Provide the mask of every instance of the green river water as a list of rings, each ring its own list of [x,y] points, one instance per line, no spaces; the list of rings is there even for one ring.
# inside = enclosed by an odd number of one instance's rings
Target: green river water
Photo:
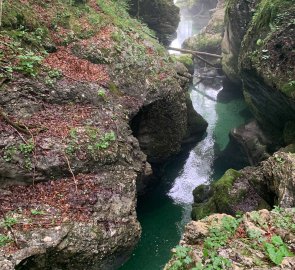
[[[170,258],[171,254],[170,250],[179,242],[184,226],[190,219],[191,204],[193,200],[192,192],[195,187],[200,184],[216,180],[230,167],[241,168],[244,164],[232,164],[220,162],[214,162],[225,148],[229,142],[229,131],[233,128],[238,126],[248,121],[251,116],[247,109],[242,96],[236,89],[224,89],[220,86],[213,87],[202,84],[192,84],[190,91],[191,97],[194,107],[206,120],[209,124],[206,135],[195,147],[188,152],[179,155],[165,166],[164,170],[164,174],[152,191],[139,199],[137,209],[138,219],[142,227],[142,235],[139,243],[128,262],[123,265],[119,270],[160,270]],[[174,41],[174,45],[181,44],[184,38],[192,34],[193,30],[190,22],[182,18],[178,31],[178,39]],[[183,31],[187,32],[179,40],[179,36]],[[203,24],[207,24],[204,20]]]

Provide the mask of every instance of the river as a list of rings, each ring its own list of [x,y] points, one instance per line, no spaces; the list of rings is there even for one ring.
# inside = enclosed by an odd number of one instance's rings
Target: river
[[[201,141],[192,149],[188,152],[179,155],[164,167],[164,174],[162,178],[154,189],[143,197],[139,198],[137,207],[138,219],[142,227],[142,237],[132,256],[126,264],[119,269],[122,270],[160,270],[170,258],[171,254],[170,250],[179,242],[184,226],[190,219],[191,204],[193,200],[192,191],[197,185],[210,182],[218,179],[228,168],[233,167],[237,169],[243,167],[243,164],[231,164],[228,162],[216,162],[222,150],[224,150],[229,142],[229,138],[228,134],[231,129],[247,122],[251,116],[247,109],[242,96],[236,89],[223,89],[220,82],[214,84],[214,87],[202,84],[193,83],[190,88],[190,95],[195,109],[205,118],[208,123],[207,133]],[[204,26],[208,23],[209,17],[200,19],[194,16],[194,22],[191,18],[181,14],[181,21],[178,28],[178,38],[172,42],[171,46],[176,47],[180,47],[184,39],[199,31]]]

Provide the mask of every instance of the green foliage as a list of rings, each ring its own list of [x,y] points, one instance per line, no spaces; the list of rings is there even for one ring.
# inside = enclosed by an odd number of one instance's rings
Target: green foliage
[[[44,28],[39,27],[34,30],[35,31],[29,31],[31,30],[25,28],[25,26],[21,25],[18,29],[12,30],[9,32],[10,37],[14,38],[15,41],[18,41],[22,43],[22,44],[31,45],[37,47],[41,47],[42,45],[42,41],[46,38],[47,34],[47,30]]]
[[[287,211],[282,208],[278,207],[279,206],[274,206],[274,209],[271,211],[276,214],[274,217],[274,225],[278,228],[295,232],[295,225],[293,221],[293,214],[291,211]]]
[[[285,257],[289,256],[293,256],[293,253],[289,251],[288,247],[286,245],[283,241],[280,236],[274,235],[271,239],[271,243],[265,242],[264,245],[263,244],[266,253],[272,262],[273,262],[277,265],[280,265],[284,258]]]
[[[12,241],[13,240],[9,237],[2,234],[0,234],[0,247],[2,247],[6,245]]]
[[[19,144],[19,148],[20,152],[24,154],[24,155],[28,155],[32,153],[33,153],[35,146],[33,142],[31,141],[33,140],[29,140],[28,143],[23,143]]]
[[[17,148],[14,146],[9,146],[5,148],[4,151],[3,157],[6,162],[8,162],[12,161],[13,157],[16,153],[17,152]]]
[[[88,145],[88,150],[91,150],[89,151],[94,152],[96,150],[100,150],[107,149],[110,145],[110,143],[116,140],[116,137],[114,132],[112,131],[107,133],[106,133],[100,137],[98,141],[96,139],[95,142],[92,144]]]
[[[36,209],[31,209],[30,211],[32,215],[44,215],[45,214],[44,211]]]
[[[260,216],[259,212],[255,211],[251,212],[250,216],[251,220],[261,227],[266,228],[267,228],[267,224],[265,220],[266,219],[264,219]]]
[[[184,269],[199,270],[221,270],[228,269],[231,265],[230,260],[219,255],[217,251],[220,247],[225,246],[229,239],[229,238],[233,236],[240,223],[240,219],[235,218],[225,216],[227,217],[223,217],[220,223],[215,223],[209,227],[209,235],[205,238],[203,248],[204,263],[199,262],[195,267],[187,267],[192,264],[192,262],[188,254],[191,250],[190,248],[182,247],[176,247],[176,251],[173,256],[175,259],[172,266],[169,270],[180,270]]]
[[[69,133],[70,137],[70,140],[65,149],[66,154],[71,155],[73,155],[78,148],[78,135],[77,130],[76,128],[72,128]]]
[[[18,149],[22,154],[24,158],[24,167],[29,170],[31,170],[33,165],[31,159],[31,154],[34,152],[35,146],[32,139],[31,139],[26,142],[28,143],[22,143],[18,145]]]
[[[47,76],[45,78],[45,83],[50,86],[54,86],[55,82],[56,84],[57,79],[59,79],[62,75],[61,71],[57,69],[51,69],[47,72]]]
[[[127,30],[131,30],[134,26],[134,24],[137,25],[139,24],[138,21],[131,19],[127,11],[128,9],[128,1],[122,0],[116,0],[118,1],[112,0],[97,0],[99,6],[106,15],[108,15],[112,22],[113,23],[117,26],[118,26],[122,29]]]
[[[18,55],[17,57],[19,60],[18,65],[13,69],[21,72],[34,77],[37,75],[37,69],[43,59],[43,57],[37,55],[33,52],[31,51],[27,51],[29,52],[25,52],[25,54]]]
[[[219,225],[213,226],[209,228],[209,236],[205,239],[204,243],[203,254],[205,258],[208,257],[212,257],[215,252],[219,247],[224,246],[227,242],[229,237],[233,235],[237,228],[239,224],[239,220],[229,217],[224,217],[223,219],[222,217],[221,225]]]
[[[100,130],[98,128],[94,127],[87,126],[85,129],[85,132],[81,133],[82,134],[78,133],[76,128],[71,129],[70,132],[70,140],[65,150],[67,154],[73,155],[77,150],[80,150],[85,151],[89,153],[95,158],[97,151],[103,150],[108,148],[111,144],[112,142],[116,140],[116,136],[114,132],[113,131],[107,132],[103,134],[100,134]],[[85,142],[85,140],[87,141],[86,145],[86,149],[82,142]]]
[[[14,226],[16,223],[17,225],[17,219],[13,217],[5,217],[3,222],[3,226],[6,228],[10,228]]]
[[[172,265],[169,270],[179,270],[186,269],[192,262],[192,260],[190,256],[189,257],[189,253],[191,250],[190,248],[181,246],[176,246],[175,250],[175,254],[173,256],[175,259]]]
[[[206,265],[201,268],[199,267],[200,270],[221,270],[228,269],[231,265],[231,263],[229,259],[223,257],[218,255],[216,252],[212,252],[209,257],[209,261]]]
[[[97,92],[98,97],[102,98],[105,102],[106,99],[106,93],[104,89],[103,88],[99,88]]]
[[[251,239],[256,240],[260,243],[262,243],[264,240],[262,236],[262,235],[261,231],[255,230],[256,229],[251,229],[247,231],[248,237]]]
[[[26,142],[28,143],[21,143],[15,146],[16,145],[9,146],[4,149],[3,155],[3,159],[7,162],[11,162],[13,161],[15,156],[20,155],[23,159],[23,163],[20,163],[23,167],[29,170],[30,170],[32,169],[32,165],[31,156],[34,151],[35,147],[34,143],[33,143],[32,139],[31,139]],[[20,161],[18,159],[14,159],[16,160]]]
[[[263,43],[262,39],[258,39],[256,42],[257,46],[259,46],[263,45]]]

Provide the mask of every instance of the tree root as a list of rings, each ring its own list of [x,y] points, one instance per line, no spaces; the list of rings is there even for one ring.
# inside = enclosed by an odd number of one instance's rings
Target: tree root
[[[1,118],[8,124],[14,128],[18,131],[24,134],[32,136],[32,131],[31,133],[30,128],[37,128],[35,127],[29,127],[23,124],[12,121],[2,109],[0,107],[0,118]],[[40,126],[37,131],[33,132],[36,134],[34,135],[38,134],[43,131],[48,130],[45,128],[41,128]]]

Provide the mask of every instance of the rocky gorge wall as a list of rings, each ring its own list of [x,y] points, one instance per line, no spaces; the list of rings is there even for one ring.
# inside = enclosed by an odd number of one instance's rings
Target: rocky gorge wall
[[[136,187],[143,188],[153,172],[149,162],[161,162],[179,151],[184,142],[197,140],[206,130],[206,122],[192,108],[191,101],[187,98],[186,85],[189,80],[184,73],[175,71],[173,62],[167,52],[153,37],[149,29],[127,15],[124,1],[76,1],[69,3],[58,1],[4,1],[0,48],[3,52],[0,82],[0,208],[0,269],[115,269],[127,259],[139,239],[141,230],[136,217]]]
[[[294,1],[228,1],[226,13],[226,22],[225,33],[223,41],[223,69],[228,78],[235,82],[242,81],[245,99],[260,126],[277,140],[279,145],[286,145],[291,142],[284,141],[284,132],[289,133],[294,132],[291,131],[295,117],[294,86],[294,63],[295,58],[294,53]]]
[[[239,145],[252,167],[247,167],[239,171],[230,169],[218,180],[208,185],[199,185],[194,191],[194,202],[192,212],[193,221],[188,224],[179,245],[172,250],[173,256],[164,269],[291,269],[295,268],[293,227],[295,171],[294,148],[295,137],[294,126],[294,82],[295,78],[294,37],[294,1],[270,1],[266,0],[256,1],[230,0],[225,2],[225,29],[222,45],[222,65],[225,75],[235,86],[238,92],[242,87],[245,99],[252,112],[255,119],[243,126],[233,129],[230,134],[231,142]],[[236,152],[237,158],[241,157]]]

